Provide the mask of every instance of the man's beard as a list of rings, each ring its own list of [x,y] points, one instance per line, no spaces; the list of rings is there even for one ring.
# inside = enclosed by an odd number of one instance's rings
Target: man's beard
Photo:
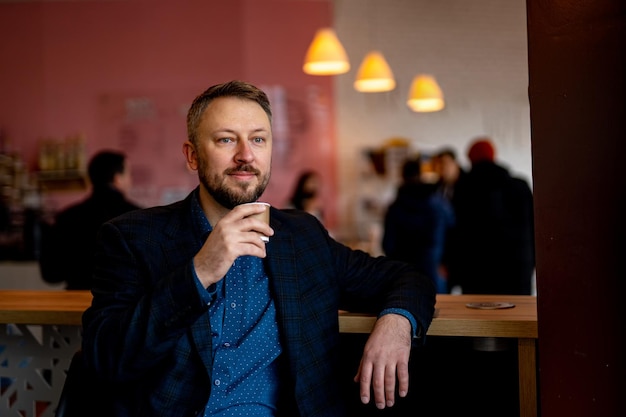
[[[207,174],[207,165],[203,158],[198,158],[198,172],[199,180],[217,203],[228,209],[232,209],[236,206],[242,204],[256,201],[262,195],[270,180],[270,171],[262,177],[259,177],[260,172],[256,169],[249,165],[243,165],[226,170],[222,176],[215,174],[210,177]],[[255,173],[261,182],[255,187],[248,185],[236,185],[230,188],[224,184],[224,180],[229,174],[242,171]]]

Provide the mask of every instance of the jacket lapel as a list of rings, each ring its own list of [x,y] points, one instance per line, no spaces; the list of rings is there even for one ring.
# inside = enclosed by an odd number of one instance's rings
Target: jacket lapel
[[[162,254],[168,265],[173,268],[176,265],[186,262],[194,256],[203,244],[203,239],[201,231],[196,227],[191,213],[191,194],[175,208],[172,208],[172,214],[169,221],[164,227],[164,234],[168,237],[161,244]],[[212,366],[212,344],[210,323],[208,313],[200,316],[191,327],[190,335],[197,350],[209,375],[211,374]]]
[[[271,290],[274,298],[278,316],[278,323],[284,347],[290,362],[291,369],[297,369],[296,365],[299,353],[301,340],[301,328],[302,318],[300,294],[296,266],[297,261],[295,255],[292,235],[288,233],[281,227],[281,223],[272,216],[271,225],[275,232],[267,244],[266,268],[270,279]]]

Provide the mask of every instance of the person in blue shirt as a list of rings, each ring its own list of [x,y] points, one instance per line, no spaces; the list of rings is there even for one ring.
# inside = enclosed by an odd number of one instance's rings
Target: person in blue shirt
[[[84,314],[82,354],[85,366],[105,388],[98,399],[110,416],[291,416],[346,416],[346,399],[341,396],[343,381],[338,377],[339,348],[338,309],[378,314],[378,319],[364,347],[362,360],[355,377],[363,404],[373,401],[379,409],[392,406],[408,393],[408,365],[411,347],[421,344],[434,314],[435,292],[431,282],[410,265],[352,250],[332,239],[317,218],[303,211],[271,208],[269,225],[250,216],[263,210],[256,205],[242,205],[259,200],[270,180],[272,145],[271,107],[266,94],[255,86],[237,80],[210,87],[193,101],[187,117],[188,140],[182,146],[188,167],[198,172],[199,186],[183,200],[169,205],[136,211],[103,224],[96,257],[92,304]]]

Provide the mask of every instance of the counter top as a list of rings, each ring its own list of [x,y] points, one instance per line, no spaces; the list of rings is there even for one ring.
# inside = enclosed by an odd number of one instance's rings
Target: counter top
[[[439,294],[437,298],[435,317],[428,331],[428,335],[439,336],[468,336],[534,338],[538,338],[536,297],[532,296],[457,295],[449,295]],[[0,290],[0,323],[39,324],[80,325],[83,311],[90,305],[92,297],[90,291]],[[339,312],[340,331],[346,333],[369,333],[375,321],[375,316],[346,312]],[[465,304],[474,302],[506,302],[514,304],[513,308],[490,310],[470,309]]]
[[[437,298],[435,315],[427,334],[434,336],[465,336],[488,337],[538,338],[537,311],[536,297],[532,296],[470,295],[456,295],[438,294]],[[340,331],[346,333],[364,333],[370,331],[376,319],[369,315],[346,312],[340,312]],[[468,308],[466,304],[479,302],[496,303],[512,303],[515,307],[503,309],[491,309],[485,310]]]
[[[33,290],[0,290],[0,323],[35,324],[80,325],[83,311],[91,304],[92,294],[88,291],[71,291],[67,290],[59,291]]]

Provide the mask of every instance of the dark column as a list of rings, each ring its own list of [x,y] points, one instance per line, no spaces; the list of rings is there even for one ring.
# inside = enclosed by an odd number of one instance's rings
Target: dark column
[[[626,149],[626,3],[621,0],[567,1],[528,0],[529,78],[534,194],[535,199],[541,416],[570,416],[612,417],[626,414],[626,403],[623,398],[626,381],[625,353],[626,349],[625,239]]]

